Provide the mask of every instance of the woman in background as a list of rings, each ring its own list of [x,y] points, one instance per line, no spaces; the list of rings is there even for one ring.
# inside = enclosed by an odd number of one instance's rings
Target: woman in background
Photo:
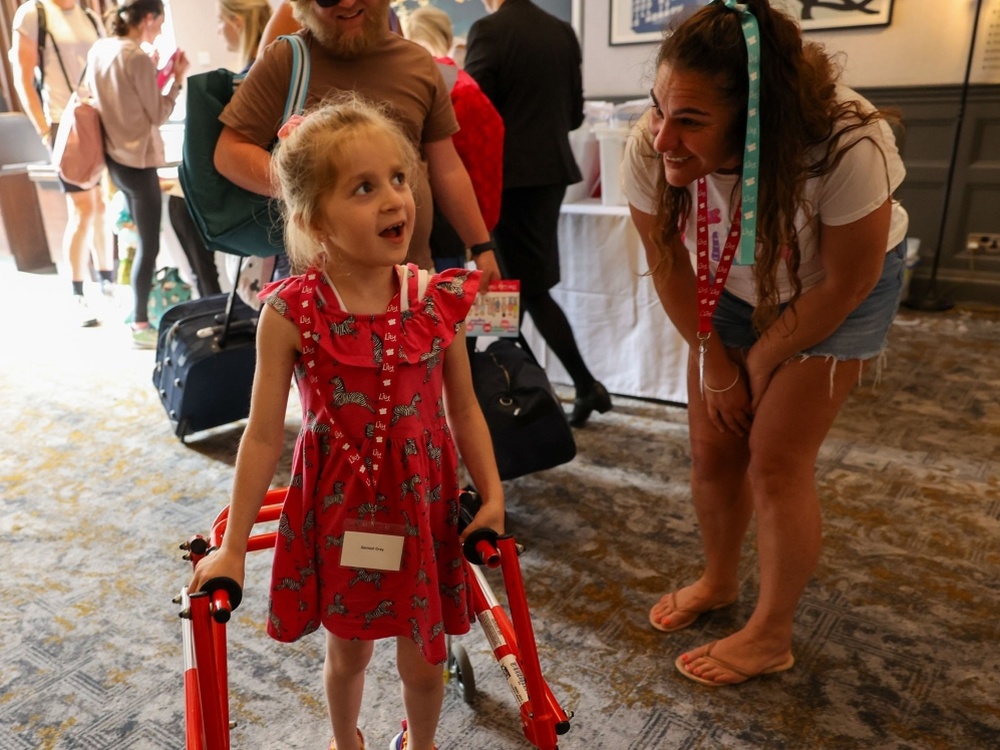
[[[12,46],[10,54],[14,84],[23,109],[49,148],[54,144],[62,113],[72,92],[76,89],[84,70],[89,49],[102,36],[98,19],[75,0],[43,0],[39,7],[33,2],[25,2],[16,11],[13,22]],[[92,250],[93,263],[99,274],[101,289],[108,296],[113,295],[113,261],[104,220],[105,206],[100,185],[87,190],[60,180],[60,188],[67,195],[68,221],[63,240],[63,254],[70,268],[73,294],[73,313],[79,325],[90,328],[100,322],[91,311],[84,295],[84,282],[88,275],[88,239]],[[40,25],[46,30],[42,47],[38,45]],[[40,72],[41,87],[36,88],[36,70]]]
[[[426,48],[441,67],[445,80],[451,87],[450,95],[460,130],[452,136],[455,148],[469,174],[481,213],[488,230],[492,232],[499,218],[503,176],[503,148],[504,130],[502,118],[472,77],[458,68],[451,56],[453,41],[452,23],[447,13],[433,6],[425,6],[414,10],[405,16],[403,23],[404,36]],[[436,206],[430,242],[435,268],[439,272],[447,268],[464,267],[466,260],[464,243]]]
[[[272,14],[268,0],[217,0],[218,34],[224,38],[228,51],[240,54],[240,71],[246,73],[255,58],[262,34]],[[207,247],[189,211],[181,186],[178,182],[171,188],[168,204],[168,214],[171,225],[189,262],[199,294],[204,297],[221,293],[218,270],[215,260],[215,253]]]
[[[239,52],[241,69],[245,72],[255,59],[263,33],[272,16],[272,11],[268,0],[217,0],[219,25],[218,32],[225,39],[229,52]]]
[[[258,45],[258,55],[269,44],[281,35],[292,34],[301,29],[299,22],[294,18],[292,4],[287,0],[282,0],[271,16],[264,30]]]
[[[155,348],[157,336],[148,319],[148,303],[159,246],[162,200],[157,168],[165,164],[164,148],[159,128],[169,117],[180,93],[189,63],[182,50],[175,52],[172,74],[163,91],[158,87],[156,62],[143,49],[142,44],[152,44],[159,35],[164,21],[164,7],[161,0],[133,0],[125,5],[109,10],[104,19],[110,36],[95,43],[88,56],[87,80],[103,122],[106,161],[111,178],[125,196],[128,209],[136,225],[139,241],[131,275],[133,294],[132,336],[135,347],[147,349]]]

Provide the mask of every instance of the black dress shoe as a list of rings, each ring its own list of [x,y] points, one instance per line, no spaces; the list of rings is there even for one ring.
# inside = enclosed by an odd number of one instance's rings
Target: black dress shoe
[[[613,406],[610,395],[604,386],[596,380],[590,390],[574,400],[574,406],[569,419],[570,425],[574,427],[582,427],[587,421],[593,411],[605,413],[611,410]]]

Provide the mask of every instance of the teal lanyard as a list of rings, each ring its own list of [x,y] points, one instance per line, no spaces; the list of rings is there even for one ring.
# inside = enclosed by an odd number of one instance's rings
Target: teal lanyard
[[[730,0],[722,0],[727,7],[740,13],[742,17],[742,29],[746,43],[748,59],[748,94],[747,117],[742,176],[742,222],[739,252],[736,262],[741,265],[753,265],[755,261],[760,139],[760,53],[759,30],[756,18],[745,4]]]

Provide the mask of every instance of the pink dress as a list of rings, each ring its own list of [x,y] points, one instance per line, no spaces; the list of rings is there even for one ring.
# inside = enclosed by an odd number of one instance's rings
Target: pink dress
[[[344,310],[334,288],[320,270],[268,284],[260,297],[301,330],[303,352],[294,367],[304,418],[293,456],[291,482],[280,519],[273,564],[268,633],[279,641],[292,641],[323,626],[340,638],[370,640],[396,636],[413,638],[430,664],[446,660],[445,635],[468,633],[472,611],[467,575],[458,538],[458,462],[443,407],[442,354],[461,327],[478,289],[479,272],[454,269],[430,277],[420,296],[416,266],[398,267],[401,289],[385,314],[356,316]],[[341,565],[344,533],[360,525],[359,529],[392,529],[404,541],[399,571],[348,567]]]

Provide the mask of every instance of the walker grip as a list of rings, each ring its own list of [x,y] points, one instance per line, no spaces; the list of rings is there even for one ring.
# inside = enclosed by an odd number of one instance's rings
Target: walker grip
[[[211,609],[213,618],[220,623],[228,622],[232,611],[236,609],[242,601],[242,589],[236,581],[227,577],[217,577],[209,580],[201,587],[202,591],[209,593],[212,604]]]
[[[463,545],[463,552],[467,560],[476,565],[485,565],[490,568],[498,568],[501,562],[500,553],[497,547],[498,533],[492,529],[480,528],[472,532],[466,539]]]

